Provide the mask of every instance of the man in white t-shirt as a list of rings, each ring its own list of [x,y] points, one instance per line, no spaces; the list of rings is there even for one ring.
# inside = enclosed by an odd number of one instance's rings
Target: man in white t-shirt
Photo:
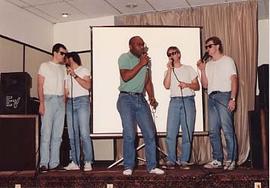
[[[38,95],[40,103],[39,108],[39,113],[41,117],[42,124],[41,127],[40,150],[40,162],[39,169],[41,173],[47,172],[49,170],[61,170],[60,161],[60,147],[62,140],[62,136],[64,125],[65,109],[64,86],[64,80],[66,72],[65,67],[63,64],[65,60],[65,56],[67,52],[66,47],[62,44],[58,43],[53,46],[52,51],[52,60],[41,64],[38,73]]]
[[[231,170],[235,169],[235,163],[237,155],[237,146],[233,120],[233,112],[236,107],[236,99],[238,87],[238,80],[236,68],[235,64],[232,58],[227,56],[223,54],[223,48],[221,40],[217,37],[214,36],[207,39],[205,43],[206,50],[211,58],[207,63],[207,64],[200,59],[197,64],[201,72],[201,81],[203,88],[207,88],[208,92],[208,106],[209,132],[210,140],[213,151],[213,161],[210,162],[204,165],[205,168],[222,168],[223,159],[224,161],[224,170]],[[221,130],[222,128],[225,137],[227,149],[227,160],[224,159],[223,154],[223,149],[221,141]]]
[[[90,71],[81,65],[82,65],[80,57],[76,52],[71,52],[67,54],[68,65],[67,70],[68,74],[66,75],[65,84],[67,100],[67,119],[68,131],[71,149],[70,155],[71,161],[69,165],[64,168],[67,170],[80,170],[80,154],[83,152],[80,152],[80,143],[82,143],[82,146],[84,157],[82,157],[84,160],[84,171],[92,171],[92,167],[91,164],[93,159],[93,155],[90,134],[90,123],[89,125],[90,117],[90,104],[89,91],[91,84]]]
[[[198,76],[194,69],[190,66],[181,63],[181,52],[176,46],[172,46],[167,49],[167,54],[169,61],[167,64],[167,69],[165,73],[163,84],[166,89],[170,89],[170,97],[171,97],[169,105],[167,121],[167,134],[166,139],[168,154],[166,166],[163,166],[163,168],[170,169],[174,169],[177,162],[180,164],[180,168],[185,169],[189,169],[189,161],[191,153],[192,140],[195,122],[196,110],[194,97],[195,95],[195,91],[199,90],[200,88],[198,80]],[[182,132],[182,153],[178,160],[176,157],[176,143],[180,127],[181,125]]]

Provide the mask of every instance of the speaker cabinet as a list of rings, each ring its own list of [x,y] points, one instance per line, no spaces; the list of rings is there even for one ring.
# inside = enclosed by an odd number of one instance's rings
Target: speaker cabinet
[[[264,64],[258,67],[258,84],[260,93],[259,96],[260,107],[263,108],[268,108],[269,110],[269,66],[268,64]]]
[[[249,111],[249,117],[250,147],[250,154],[252,166],[253,168],[262,169],[267,169],[269,166],[269,117],[268,113],[269,113],[265,108],[261,108],[259,102],[259,98],[257,95],[256,100],[255,111]]]
[[[39,121],[37,115],[0,115],[0,171],[25,170],[35,170],[38,163],[39,153]]]
[[[1,80],[0,85],[1,83],[0,104],[0,113],[3,114],[26,114],[28,108],[30,97],[31,82],[32,82],[31,76],[26,72],[12,72],[10,73],[1,73]]]

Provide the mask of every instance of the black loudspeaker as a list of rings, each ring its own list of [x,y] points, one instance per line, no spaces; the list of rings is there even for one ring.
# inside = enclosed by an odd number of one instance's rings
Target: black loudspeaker
[[[29,103],[30,97],[30,91],[32,84],[32,79],[30,75],[26,72],[12,72],[10,73],[1,73],[1,80],[0,85],[1,83],[0,104],[0,113],[3,114],[27,114],[27,111]]]
[[[249,118],[250,146],[250,150],[251,164],[253,168],[262,169],[267,169],[269,165],[268,166],[269,158],[269,114],[268,116],[269,112],[264,108],[260,107],[259,101],[261,97],[257,96],[255,102],[255,107],[254,111],[249,111]]]
[[[35,170],[38,162],[38,157],[39,151],[38,153],[39,143],[39,136],[38,115],[0,115],[0,171],[23,170]]]
[[[261,169],[263,167],[262,154],[262,146],[261,142],[260,121],[260,115],[258,111],[250,111],[249,114],[250,135],[250,145],[251,147],[250,154],[252,166],[253,168],[257,168]]]
[[[268,64],[264,64],[258,67],[258,85],[260,93],[259,92],[259,97],[260,107],[264,108],[268,108],[269,110],[269,66]]]

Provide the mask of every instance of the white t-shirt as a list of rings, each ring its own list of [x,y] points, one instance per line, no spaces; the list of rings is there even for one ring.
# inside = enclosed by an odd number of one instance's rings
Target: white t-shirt
[[[230,57],[224,55],[224,56],[219,59],[216,61],[210,60],[206,65],[206,74],[208,81],[208,94],[209,94],[214,91],[228,92],[231,91],[231,76],[237,74],[236,69],[236,67],[233,59]]]
[[[52,62],[53,61],[49,61],[41,64],[39,69],[38,74],[44,77],[44,84],[43,88],[44,92],[44,95],[64,95],[64,80],[66,72],[65,67],[64,65]]]
[[[71,77],[70,75],[66,75],[66,79],[65,77],[66,83],[66,88],[68,89],[69,93],[68,97],[70,98],[73,97],[73,98],[83,96],[89,95],[89,91],[81,86],[74,78],[72,78],[73,84],[72,86],[71,83]],[[74,70],[75,74],[79,76],[80,78],[84,78],[86,76],[90,76],[90,71],[88,69],[81,66],[78,67],[78,68]],[[73,86],[73,92],[72,94],[71,89]]]
[[[181,93],[180,87],[178,86],[179,84],[178,80],[182,82],[189,83],[193,80],[198,76],[196,72],[191,66],[182,64],[182,66],[175,68],[174,69],[175,74],[177,75],[178,81],[176,78],[173,72],[171,74],[171,78],[170,93],[170,97],[178,97],[182,96]],[[194,90],[193,90],[189,88],[183,88],[182,91],[184,97],[189,96],[194,96],[195,94]],[[168,71],[165,71],[165,76],[167,72]]]

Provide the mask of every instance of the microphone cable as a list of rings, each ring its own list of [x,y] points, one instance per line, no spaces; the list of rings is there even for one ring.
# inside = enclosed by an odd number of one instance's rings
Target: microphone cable
[[[234,154],[235,156],[235,150],[236,142],[235,144],[236,138],[234,126],[234,116],[232,116],[232,121],[233,125],[232,123],[233,135],[233,149],[232,158],[233,158],[230,162],[228,166],[230,167],[233,162],[234,161],[236,160]],[[228,108],[226,104],[224,104],[216,99],[210,96],[206,91],[207,90],[203,90],[203,92],[207,94],[209,98],[217,103],[223,107],[227,110],[227,108]],[[224,135],[224,132],[223,133]]]
[[[183,105],[184,111],[185,121],[185,125],[187,130],[188,136],[188,141],[190,145],[192,144],[191,142],[191,138],[188,125],[187,122],[187,118],[186,109],[184,101],[183,92],[181,87],[180,86],[181,97]],[[174,65],[173,68],[173,73],[175,77],[178,82],[179,84],[180,82],[180,81],[175,72]],[[191,147],[193,146],[189,146]]]
[[[74,136],[73,141],[75,153],[75,158],[76,162],[78,162],[79,164],[76,164],[80,166],[80,163],[80,162],[77,156],[77,149],[78,149],[76,145],[76,138],[74,124],[74,105],[73,90],[73,78],[70,74],[71,92],[71,105],[72,119],[72,123],[71,121],[72,125],[73,134]],[[79,131],[79,125],[78,127],[78,133]]]
[[[212,97],[207,93],[206,89],[202,88],[202,92],[205,94],[207,94],[208,98],[212,99],[213,100],[220,105],[227,109],[227,105],[222,103],[222,102],[219,101]],[[234,132],[233,141],[233,150],[232,157],[235,158],[234,156],[235,154],[235,141],[236,141],[234,126],[232,127]],[[204,176],[203,176],[204,178],[208,176],[211,176],[213,174],[221,174],[224,172],[220,173],[216,173],[208,172],[203,166],[203,169],[199,168],[203,171],[201,172],[206,172],[208,173]],[[199,71],[198,72],[198,68],[197,71],[198,75],[201,75]],[[232,160],[229,165],[230,166],[233,162],[233,160]]]

